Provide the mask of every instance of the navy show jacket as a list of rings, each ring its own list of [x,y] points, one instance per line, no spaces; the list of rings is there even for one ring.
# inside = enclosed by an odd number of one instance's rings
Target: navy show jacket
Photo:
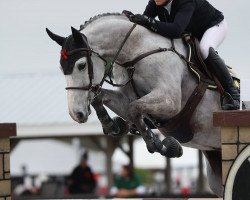
[[[154,0],[150,0],[143,14],[149,17],[154,18],[158,16],[160,21],[156,20],[153,24],[153,29],[158,33],[166,37],[173,38],[179,38],[185,32],[189,32],[191,33],[200,40],[207,29],[208,29],[222,21],[224,18],[223,14],[215,8],[208,2],[205,0],[173,0],[172,2],[170,15],[167,10],[167,9],[162,6],[157,6]]]

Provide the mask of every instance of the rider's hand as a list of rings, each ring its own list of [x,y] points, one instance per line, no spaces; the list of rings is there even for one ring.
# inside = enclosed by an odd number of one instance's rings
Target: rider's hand
[[[157,30],[154,26],[155,22],[156,23],[154,19],[155,18],[151,18],[145,15],[137,14],[135,15],[133,15],[130,19],[130,21],[143,26],[146,28],[147,28],[155,32],[157,32]]]
[[[129,18],[130,20],[133,15],[134,17],[134,15],[131,11],[123,10],[122,13],[126,15],[125,16]]]
[[[145,26],[147,27],[149,24],[149,18],[144,15],[138,14],[134,15],[130,18],[130,22],[131,21],[135,23],[140,25]]]

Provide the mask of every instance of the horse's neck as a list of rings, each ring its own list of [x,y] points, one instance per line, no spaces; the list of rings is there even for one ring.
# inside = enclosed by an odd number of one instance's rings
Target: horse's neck
[[[88,38],[89,43],[92,48],[97,51],[102,55],[106,57],[114,57],[119,49],[127,34],[130,30],[132,28],[133,24],[125,18],[121,16],[106,16],[95,21],[90,24],[82,31]],[[118,58],[118,61],[122,63],[130,60],[134,58],[135,56],[160,47],[170,47],[170,40],[165,39],[155,34],[138,25],[133,31],[129,37],[126,41],[125,45],[123,46]],[[155,44],[154,40],[157,41]]]
[[[106,57],[113,57],[116,53],[120,47],[127,33],[130,29],[132,27],[132,23],[123,19],[114,19],[110,17],[105,17],[101,18],[96,21],[93,22],[84,29],[83,32],[87,37],[90,45],[93,49],[102,55]],[[128,48],[126,48],[127,44],[125,44],[119,56],[119,60],[124,60],[132,55],[133,54],[125,50]],[[133,38],[132,34],[131,36],[127,42]]]
[[[87,36],[90,46],[96,51],[102,55],[106,57],[114,57],[120,47],[122,42],[133,25],[133,24],[120,16],[118,17],[110,16],[108,17],[104,17],[97,20],[88,25],[82,32]],[[137,26],[132,33],[128,39],[123,47],[121,52],[119,55],[118,61],[122,63],[133,59],[137,55],[153,50],[160,47],[169,47],[172,45],[170,40],[155,34],[151,33],[142,27]],[[180,76],[182,76],[182,94],[183,102],[185,102],[195,86],[195,81],[186,67],[185,63],[183,66],[183,70],[180,70]],[[183,44],[181,40],[175,40],[175,46],[178,52],[186,56],[186,48]],[[180,67],[178,66],[171,66],[174,67]],[[167,62],[166,65],[167,68]]]

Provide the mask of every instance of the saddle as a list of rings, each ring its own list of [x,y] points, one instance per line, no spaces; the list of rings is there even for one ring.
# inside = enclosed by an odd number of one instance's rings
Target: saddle
[[[186,60],[189,71],[196,77],[198,81],[198,85],[195,89],[184,107],[177,115],[170,119],[163,121],[159,121],[152,123],[152,119],[150,115],[149,118],[145,118],[144,121],[150,128],[154,127],[159,128],[164,127],[167,131],[168,135],[172,136],[180,142],[182,143],[186,143],[192,140],[193,136],[193,133],[190,126],[190,120],[196,108],[200,102],[204,95],[207,89],[217,90],[222,95],[224,94],[224,90],[222,86],[218,80],[208,69],[201,56],[199,45],[199,41],[190,34],[184,34],[182,38],[188,49],[188,52]],[[233,74],[234,83],[239,88],[239,81],[238,77]],[[231,74],[233,73],[232,68],[228,67]],[[173,49],[175,44],[172,41]]]
[[[208,89],[216,90],[222,94],[223,95],[224,94],[224,90],[220,82],[219,81],[212,72],[209,71],[209,69],[204,62],[202,58],[199,46],[199,42],[197,38],[193,37],[190,33],[186,33],[182,35],[183,43],[187,46],[188,50],[188,57],[192,64],[194,65],[189,66],[189,69],[191,73],[195,75],[198,79],[198,81],[199,81],[204,78],[208,80],[205,81],[208,81],[209,85],[208,84]],[[236,73],[233,71],[232,67],[228,66],[227,67],[234,81],[235,86],[239,89],[240,85],[240,80]]]

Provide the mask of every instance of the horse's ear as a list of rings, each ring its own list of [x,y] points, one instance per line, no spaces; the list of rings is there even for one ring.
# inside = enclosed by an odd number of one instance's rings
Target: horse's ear
[[[84,44],[84,41],[81,33],[79,32],[81,31],[79,31],[73,27],[71,27],[73,39],[74,39],[75,43],[80,44]]]
[[[50,38],[56,42],[61,46],[63,45],[66,39],[67,38],[63,37],[57,35],[53,33],[47,28],[46,27],[46,31]]]

